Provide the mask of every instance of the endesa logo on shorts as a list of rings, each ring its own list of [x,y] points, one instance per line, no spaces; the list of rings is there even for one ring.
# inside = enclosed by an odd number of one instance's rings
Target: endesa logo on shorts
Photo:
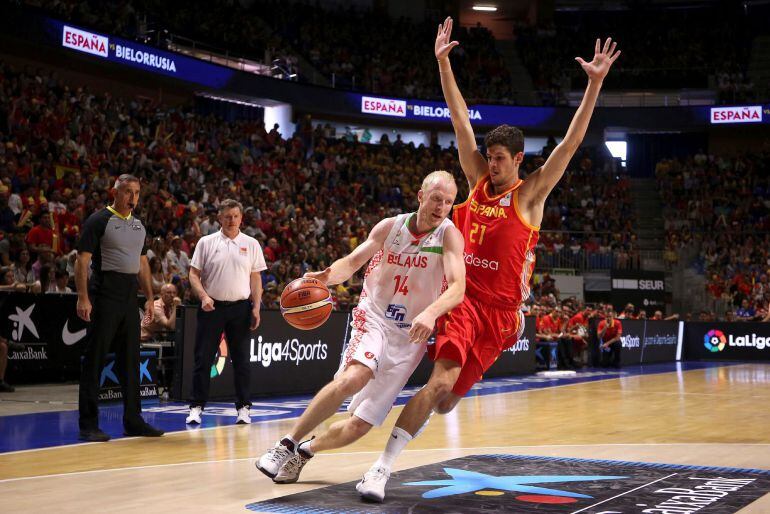
[[[466,265],[496,271],[499,269],[499,262],[492,260],[478,258],[472,253],[464,253],[464,260]]]
[[[382,115],[400,117],[406,117],[407,106],[406,101],[400,100],[364,96],[363,96],[361,97],[361,112],[365,113]]]
[[[62,46],[86,53],[103,57],[108,57],[108,50],[109,40],[107,37],[64,25],[62,35]]]
[[[757,123],[762,122],[762,105],[754,105],[752,106],[728,107],[723,107],[711,108],[711,113],[710,120],[712,124],[737,123]]]

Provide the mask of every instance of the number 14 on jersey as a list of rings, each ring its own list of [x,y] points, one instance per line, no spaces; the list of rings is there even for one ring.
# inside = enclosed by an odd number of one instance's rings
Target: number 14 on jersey
[[[395,275],[394,278],[395,284],[394,295],[400,293],[404,295],[408,294],[407,282],[408,276]]]

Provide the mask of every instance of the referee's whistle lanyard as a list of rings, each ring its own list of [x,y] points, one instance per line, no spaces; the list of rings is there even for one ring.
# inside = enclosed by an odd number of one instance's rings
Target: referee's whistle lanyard
[[[130,220],[132,216],[132,212],[130,210],[127,216],[123,215],[115,209],[112,205],[108,205],[106,208],[113,214],[123,220]]]

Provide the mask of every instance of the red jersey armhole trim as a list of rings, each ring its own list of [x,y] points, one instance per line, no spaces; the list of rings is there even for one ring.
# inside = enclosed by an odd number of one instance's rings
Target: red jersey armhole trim
[[[540,228],[539,226],[535,226],[526,221],[522,215],[519,209],[518,200],[518,191],[515,191],[513,197],[513,204],[515,212],[520,221],[526,226],[532,230],[539,232]]]

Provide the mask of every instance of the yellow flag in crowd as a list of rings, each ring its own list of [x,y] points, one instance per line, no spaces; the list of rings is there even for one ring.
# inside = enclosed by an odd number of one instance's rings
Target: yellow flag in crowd
[[[65,174],[70,173],[75,173],[79,171],[79,168],[57,164],[55,167],[56,178],[61,179]]]

